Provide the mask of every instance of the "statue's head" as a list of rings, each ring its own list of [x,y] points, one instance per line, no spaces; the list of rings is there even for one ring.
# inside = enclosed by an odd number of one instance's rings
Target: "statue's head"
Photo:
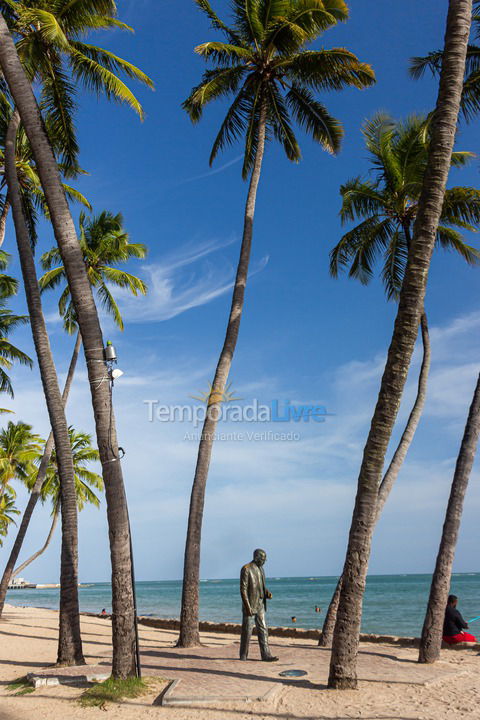
[[[267,558],[266,552],[262,549],[255,549],[253,555],[253,562],[259,566],[259,567],[263,566]]]

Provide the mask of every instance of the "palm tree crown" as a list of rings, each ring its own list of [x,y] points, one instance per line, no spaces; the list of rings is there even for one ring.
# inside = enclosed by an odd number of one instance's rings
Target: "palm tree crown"
[[[79,239],[90,283],[96,290],[104,308],[112,315],[118,327],[123,330],[123,321],[117,304],[108,286],[112,285],[129,291],[136,296],[147,292],[147,286],[142,280],[131,274],[112,266],[118,263],[126,262],[131,258],[145,258],[147,251],[146,245],[139,243],[130,243],[128,234],[123,226],[123,216],[119,213],[115,215],[107,211],[103,211],[99,215],[88,218],[82,212],[79,221]],[[54,288],[67,280],[58,248],[56,246],[42,255],[41,263],[45,273],[39,282],[42,290]],[[59,311],[64,320],[64,325],[68,332],[74,332],[76,328],[76,320],[68,284],[66,284],[59,299]]]
[[[461,111],[467,123],[480,113],[480,46],[476,44],[469,44],[467,50],[464,82],[461,103]],[[427,56],[412,58],[410,66],[410,75],[416,79],[422,77],[428,68],[434,76],[439,76],[441,71],[443,55],[442,51],[438,50],[430,52]],[[480,0],[473,0],[472,26],[472,33],[475,40],[480,40]]]
[[[99,451],[91,445],[92,440],[91,435],[83,432],[77,432],[70,426],[69,430],[75,475],[75,488],[78,511],[82,510],[87,502],[98,508],[100,504],[100,499],[94,490],[103,491],[103,481],[101,476],[88,468],[90,463],[99,461]],[[51,457],[45,480],[42,486],[40,497],[43,503],[49,497],[52,502],[54,512],[60,501],[60,479],[57,465],[55,449]],[[26,483],[30,489],[34,484],[36,479],[35,471],[28,479]]]
[[[27,483],[34,470],[34,463],[41,456],[42,448],[42,440],[38,435],[34,434],[30,425],[20,421],[16,423],[9,421],[6,427],[0,431],[0,494],[5,490],[15,498],[15,489],[9,484],[15,479]]]
[[[10,493],[4,492],[0,499],[0,547],[3,547],[3,538],[7,536],[9,527],[12,523],[15,524],[14,515],[19,515],[20,511],[15,506],[15,499]]]
[[[58,149],[61,145],[61,159],[64,170],[74,173],[78,170],[77,159],[79,149],[75,134],[74,118],[76,107],[76,83],[107,97],[128,104],[143,118],[143,110],[137,98],[122,80],[118,77],[119,73],[153,87],[151,79],[138,68],[107,50],[84,41],[88,33],[114,28],[132,31],[130,27],[118,19],[116,3],[112,0],[0,0],[0,8],[12,32],[17,39],[16,47],[24,68],[32,82],[40,83],[40,105],[50,139],[54,138]]]
[[[32,245],[35,245],[37,238],[36,226],[39,212],[48,218],[49,214],[46,202],[29,142],[23,127],[19,127],[16,141],[16,163],[17,173],[22,199],[24,215],[28,228]],[[5,94],[0,93],[0,194],[0,212],[8,211],[8,192],[5,168],[5,144],[8,127],[13,111],[10,101]],[[88,200],[77,190],[70,185],[63,183],[64,190],[69,200],[79,202],[91,210]],[[51,136],[53,146],[58,149],[58,138]],[[65,168],[60,164],[59,168],[62,173]],[[4,239],[0,238],[0,245]]]
[[[28,323],[28,317],[14,314],[7,306],[7,299],[16,294],[18,285],[17,281],[10,276],[0,272],[0,392],[7,392],[12,398],[14,394],[11,382],[7,372],[15,362],[31,367],[33,362],[30,357],[11,343],[9,339],[9,334],[19,326]],[[5,270],[8,264],[9,256],[4,251],[0,251],[0,271]]]
[[[411,233],[416,216],[427,161],[429,138],[427,120],[420,116],[411,116],[404,122],[397,122],[387,114],[379,113],[365,124],[363,131],[372,166],[372,178],[354,178],[341,186],[342,206],[339,214],[343,223],[361,219],[359,224],[345,234],[330,253],[330,272],[337,277],[339,270],[349,266],[349,275],[366,284],[372,279],[374,265],[379,255],[383,256],[382,278],[389,298],[398,297],[403,279]],[[454,187],[446,190],[441,219],[437,234],[437,244],[446,249],[456,250],[470,265],[480,262],[480,252],[464,242],[458,229],[475,232],[480,219],[480,191],[470,187]],[[453,152],[452,166],[462,167],[474,154],[467,152]]]
[[[343,132],[341,125],[314,96],[314,93],[350,87],[364,88],[374,83],[374,73],[370,66],[359,61],[355,55],[343,48],[307,52],[304,48],[328,28],[347,19],[349,10],[343,0],[232,0],[233,23],[230,28],[216,14],[207,0],[194,0],[208,17],[213,27],[223,33],[227,42],[205,42],[194,49],[200,55],[216,65],[204,73],[201,83],[195,87],[183,105],[193,122],[199,121],[205,104],[222,96],[234,97],[212,147],[210,164],[220,151],[244,134],[245,138],[243,177],[248,177],[255,158],[262,106],[266,113],[267,139],[273,136],[283,145],[287,158],[297,162],[302,155],[291,123],[296,122],[328,151],[334,153],[338,151]]]

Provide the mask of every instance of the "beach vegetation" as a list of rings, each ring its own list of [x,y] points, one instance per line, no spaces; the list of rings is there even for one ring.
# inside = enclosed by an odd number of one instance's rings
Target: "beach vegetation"
[[[129,677],[124,679],[111,677],[104,681],[93,685],[81,694],[78,702],[84,707],[103,707],[109,702],[120,702],[126,699],[133,699],[148,693],[151,689],[146,679],[134,677]]]
[[[11,692],[16,696],[20,696],[33,693],[36,690],[25,675],[14,680],[7,685],[7,690]]]

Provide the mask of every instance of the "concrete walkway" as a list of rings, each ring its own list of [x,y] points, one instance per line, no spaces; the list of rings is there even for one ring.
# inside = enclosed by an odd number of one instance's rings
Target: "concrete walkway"
[[[251,658],[245,662],[238,661],[239,644],[237,640],[233,643],[189,649],[144,647],[141,652],[142,672],[144,676],[159,676],[172,681],[154,703],[166,706],[182,706],[236,702],[273,701],[286,685],[300,685],[314,691],[326,688],[330,652],[312,643],[301,644],[285,641],[271,644],[272,652],[280,658],[276,663],[261,663],[256,643],[252,641]],[[390,684],[427,685],[449,677],[457,676],[459,672],[446,664],[439,662],[434,665],[420,665],[415,662],[412,652],[401,648],[371,644],[371,648],[363,646],[359,654],[358,675],[360,681],[381,682]],[[76,684],[93,679],[101,680],[109,674],[110,662],[107,657],[96,666],[59,669],[53,668],[37,671],[31,675],[31,681],[37,685],[65,683]],[[295,669],[308,673],[297,679],[280,676],[281,672]]]

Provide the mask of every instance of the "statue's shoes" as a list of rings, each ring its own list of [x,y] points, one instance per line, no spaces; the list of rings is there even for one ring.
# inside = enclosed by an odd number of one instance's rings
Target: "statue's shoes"
[[[279,658],[275,656],[268,656],[270,657],[263,658],[262,661],[267,662],[275,662],[279,660]]]

